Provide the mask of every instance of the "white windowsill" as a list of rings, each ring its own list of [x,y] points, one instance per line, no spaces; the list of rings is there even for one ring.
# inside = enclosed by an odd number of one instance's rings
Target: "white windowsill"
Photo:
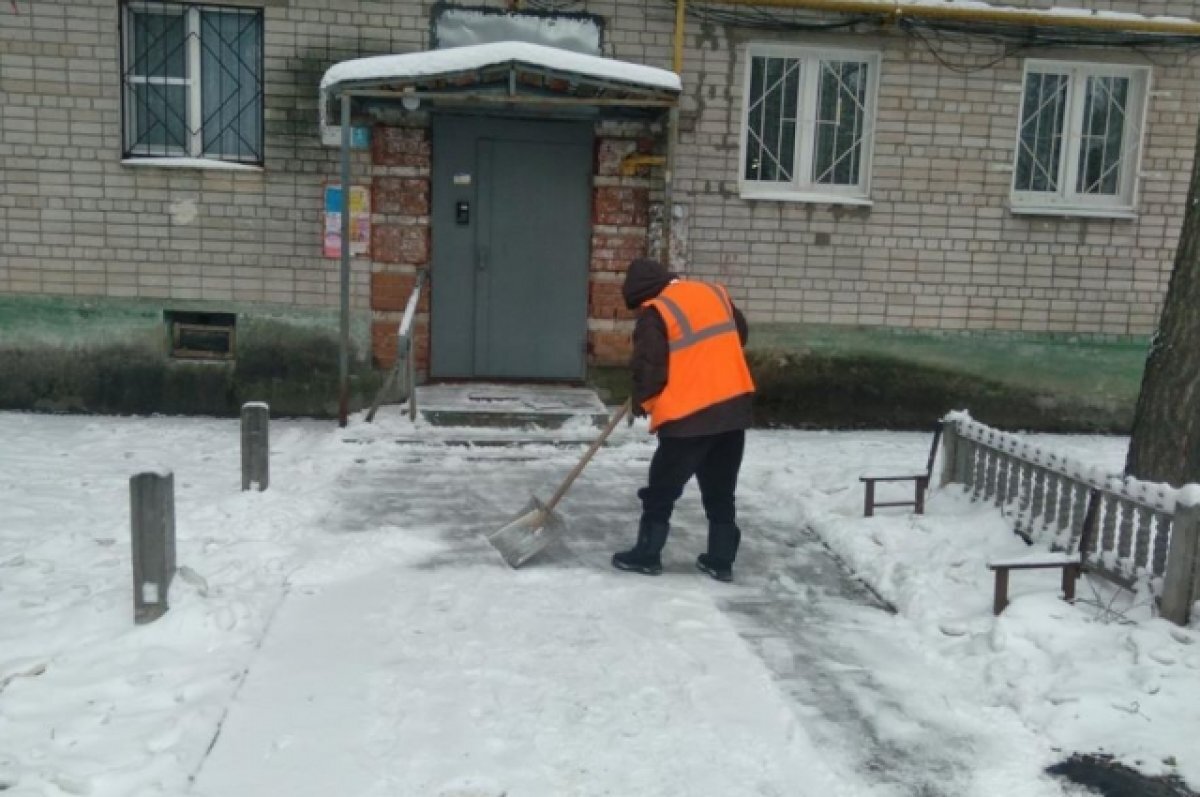
[[[1049,206],[1023,206],[1010,204],[1009,211],[1015,215],[1029,215],[1063,217],[1104,218],[1118,220],[1135,220],[1139,217],[1135,210],[1126,208],[1112,208]]]
[[[121,159],[121,164],[125,166],[192,169],[260,173],[264,171],[263,167],[257,165],[203,158],[171,157],[137,157]]]
[[[756,200],[779,201],[819,204],[857,206],[862,207],[873,207],[873,202],[870,198],[814,192],[803,192],[779,190],[744,188],[740,191],[740,197],[745,200]]]

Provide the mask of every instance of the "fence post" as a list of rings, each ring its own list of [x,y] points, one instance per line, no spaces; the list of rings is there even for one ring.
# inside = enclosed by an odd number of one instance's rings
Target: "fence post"
[[[1186,625],[1189,620],[1189,613],[1194,602],[1200,599],[1200,505],[1190,505],[1179,504],[1175,510],[1161,603],[1161,616],[1179,625]]]
[[[160,617],[167,611],[169,587],[175,571],[175,523],[172,473],[143,472],[130,478],[131,506],[131,533],[135,622],[142,625]]]
[[[944,421],[942,438],[943,458],[942,470],[938,483],[939,488],[953,481],[962,481],[959,477],[961,450],[961,438],[959,434],[957,421]]]
[[[256,484],[259,491],[265,491],[269,484],[269,406],[264,402],[250,402],[243,405],[241,413],[241,441],[242,491],[249,490],[252,484]]]

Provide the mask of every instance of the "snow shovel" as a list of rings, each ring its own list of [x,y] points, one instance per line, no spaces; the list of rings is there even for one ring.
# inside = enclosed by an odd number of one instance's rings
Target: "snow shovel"
[[[565,531],[566,523],[554,509],[600,447],[607,439],[620,421],[632,407],[628,399],[613,415],[603,431],[560,485],[549,501],[544,504],[534,495],[517,517],[500,529],[488,535],[488,539],[512,568],[517,568],[541,551]]]

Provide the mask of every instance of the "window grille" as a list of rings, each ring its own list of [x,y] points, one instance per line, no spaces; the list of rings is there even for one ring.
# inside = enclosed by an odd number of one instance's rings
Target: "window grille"
[[[837,50],[818,50],[776,45],[753,45],[749,51],[745,89],[741,185],[742,195],[751,198],[817,200],[827,197],[867,198],[871,144],[879,54]]]
[[[263,163],[263,17],[262,10],[163,2],[129,2],[122,9],[124,156],[205,158],[257,164]]]
[[[860,176],[867,107],[867,79],[868,65],[860,62],[838,61],[822,61],[818,92],[813,182],[822,184],[843,185],[858,185]]]
[[[1149,78],[1148,68],[1094,64],[1030,61],[1026,66],[1013,187],[1013,206],[1018,209],[1132,210],[1135,201],[1136,179]]]
[[[1059,74],[1031,73],[1027,75],[1020,136],[1016,183],[1017,190],[1040,191],[1058,191],[1069,76]]]

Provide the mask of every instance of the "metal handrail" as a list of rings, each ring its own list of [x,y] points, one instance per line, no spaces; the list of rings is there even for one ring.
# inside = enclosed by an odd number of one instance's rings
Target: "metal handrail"
[[[413,328],[422,290],[427,276],[427,271],[423,269],[417,272],[417,276],[398,329],[396,362],[385,383],[377,393],[365,420],[371,423],[384,396],[390,391],[400,375],[403,374],[401,401],[407,400],[410,419],[415,420],[417,411],[415,383],[416,379],[415,358],[412,351],[414,340]]]

